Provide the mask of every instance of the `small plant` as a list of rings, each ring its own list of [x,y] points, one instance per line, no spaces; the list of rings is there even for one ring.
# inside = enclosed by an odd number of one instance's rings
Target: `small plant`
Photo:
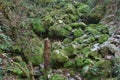
[[[115,57],[114,61],[112,62],[114,62],[114,66],[113,71],[114,74],[117,79],[118,80],[120,79],[120,56],[116,56],[118,57]]]
[[[11,48],[12,42],[12,41],[8,35],[7,37],[4,33],[3,35],[1,28],[0,30],[0,49],[4,50],[8,50],[9,48],[10,46]]]

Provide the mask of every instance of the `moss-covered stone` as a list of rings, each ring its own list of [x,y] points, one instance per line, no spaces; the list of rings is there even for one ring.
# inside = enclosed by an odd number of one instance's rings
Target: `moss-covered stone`
[[[68,60],[68,56],[67,56],[65,51],[61,49],[56,49],[58,50],[53,50],[51,54],[51,60],[54,61],[63,63],[64,62]]]
[[[73,41],[69,38],[65,38],[63,41],[64,45],[65,44],[72,42]]]
[[[64,8],[67,14],[68,13],[76,14],[76,8],[70,3],[66,3],[68,4],[65,4]]]
[[[100,48],[100,52],[102,56],[103,57],[107,56],[105,55],[109,53],[109,48],[106,46]]]
[[[31,19],[31,20],[33,28],[33,31],[40,35],[40,34],[45,32],[45,28],[41,22],[39,18],[35,18]]]
[[[44,20],[44,24],[46,29],[47,29],[54,24],[54,19],[48,14],[49,15],[45,15]]]
[[[67,78],[65,78],[60,74],[55,74],[49,79],[52,80],[67,80]]]
[[[67,61],[64,65],[65,68],[74,68],[76,66],[75,62],[76,61],[71,60]]]
[[[108,40],[109,35],[107,34],[103,34],[98,38],[98,42],[101,43],[102,43]]]
[[[87,25],[83,22],[76,22],[71,24],[72,28],[81,28],[83,31],[85,29]]]
[[[74,14],[68,13],[70,14],[62,14],[61,17],[63,19],[64,23],[69,24],[73,22],[76,22],[79,18],[79,16]]]
[[[77,43],[82,43],[84,40],[88,38],[89,37],[85,34],[80,37],[75,38],[74,41],[79,42]]]
[[[88,13],[90,11],[90,7],[87,5],[83,3],[80,3],[77,5],[78,9],[77,9],[79,13]]]
[[[84,64],[84,58],[82,57],[76,57],[75,60],[77,66],[82,67]]]
[[[82,54],[86,57],[89,57],[87,56],[91,53],[90,52],[92,46],[88,46],[81,49]]]
[[[55,41],[57,42],[53,42],[52,45],[52,50],[61,49],[65,48],[64,47],[62,44],[62,42],[58,41],[60,42]]]
[[[59,37],[67,37],[70,32],[71,28],[72,30],[71,26],[64,24],[56,24],[54,25],[49,28],[49,35],[51,36],[53,36],[56,37],[54,36]]]
[[[100,23],[98,22],[102,19],[104,12],[103,7],[99,5],[96,6],[96,7],[92,9],[88,15],[89,17],[89,21],[87,22],[92,23]]]
[[[86,33],[93,35],[100,35],[102,33],[93,28],[89,27],[86,28]]]
[[[90,27],[97,30],[98,31],[104,34],[108,34],[109,33],[108,28],[108,27],[102,24],[89,24],[91,25],[87,25]]]
[[[68,14],[69,18],[71,21],[72,22],[74,22],[78,20],[79,18],[79,16],[78,15]]]
[[[79,37],[83,35],[83,31],[80,27],[79,29],[75,29],[73,34],[75,38],[76,37]]]
[[[28,42],[26,46],[23,50],[24,54],[27,60],[28,59],[31,63],[32,61],[33,65],[38,65],[43,62],[43,55],[42,57],[43,53],[43,44],[38,38],[34,38],[29,41]]]
[[[94,65],[94,67],[98,68],[97,76],[98,75],[102,77],[107,77],[110,73],[112,69],[111,64],[112,63],[108,60],[99,60],[101,61],[97,61]],[[95,75],[94,74],[94,76],[95,76]]]
[[[64,50],[66,51],[66,55],[69,57],[76,55],[76,52],[77,46],[73,44],[68,45],[67,48],[66,46]]]
[[[89,55],[90,57],[95,59],[102,58],[101,54],[96,50],[97,51],[90,51]]]

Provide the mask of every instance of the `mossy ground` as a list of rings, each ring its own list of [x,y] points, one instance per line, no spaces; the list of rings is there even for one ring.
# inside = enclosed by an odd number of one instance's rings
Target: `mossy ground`
[[[29,60],[33,65],[34,73],[35,73],[34,77],[40,80],[44,80],[43,69],[43,65],[42,65],[44,58],[43,60],[44,44],[43,45],[44,39],[42,38],[48,37],[51,41],[51,46],[50,67],[50,71],[48,72],[49,78],[49,80],[68,80],[72,79],[79,80],[77,79],[94,80],[105,79],[113,77],[114,78],[112,71],[113,71],[112,59],[110,59],[110,60],[105,57],[112,53],[110,51],[107,47],[103,48],[100,48],[100,45],[104,44],[109,38],[110,36],[109,31],[107,26],[101,23],[100,22],[104,16],[104,8],[102,4],[98,4],[92,8],[90,5],[81,2],[64,0],[61,1],[57,0],[51,0],[43,1],[39,0],[35,1],[27,1],[21,0],[21,1],[17,3],[13,1],[4,2],[0,2],[1,6],[0,9],[2,9],[2,14],[0,14],[4,17],[1,19],[2,21],[0,28],[0,54],[5,53],[14,61],[20,64],[22,67],[27,68]],[[21,78],[25,77],[23,72],[17,67],[13,65],[14,69],[9,69],[12,65],[7,65],[9,66],[4,68],[8,68],[8,72],[9,70],[11,74],[15,73],[14,74],[18,76],[18,78]],[[11,9],[9,10],[11,11],[5,12],[4,9],[6,6]],[[8,62],[6,62],[6,64],[11,64]],[[8,16],[11,20],[7,19]],[[10,13],[14,13],[13,15]],[[4,26],[8,26],[8,28],[6,27]],[[87,3],[90,2],[89,0]],[[114,57],[114,55],[111,56]],[[2,4],[5,3],[7,4]],[[14,7],[13,9],[11,8]]]

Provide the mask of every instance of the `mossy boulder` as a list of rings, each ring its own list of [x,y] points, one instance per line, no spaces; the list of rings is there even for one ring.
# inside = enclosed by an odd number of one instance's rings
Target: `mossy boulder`
[[[61,49],[65,48],[64,47],[62,44],[62,42],[58,41],[60,42],[57,41],[55,42],[53,42],[52,45],[52,50]]]
[[[89,20],[88,23],[96,23],[94,24],[99,23],[99,21],[103,18],[104,12],[103,7],[99,5],[96,6],[96,7],[92,9],[88,15]]]
[[[43,61],[43,45],[42,40],[41,42],[38,38],[34,38],[29,41],[28,42],[26,46],[23,50],[25,57],[27,60],[33,63],[33,65],[38,65],[42,63]]]
[[[74,68],[76,65],[74,60],[67,60],[69,61],[65,62],[64,67],[67,68]]]
[[[67,61],[68,60],[68,56],[67,56],[65,51],[61,49],[56,49],[58,50],[53,50],[51,54],[51,60],[57,62],[63,63]]]
[[[44,21],[43,19],[45,27],[47,29],[54,24],[54,19],[50,16],[52,15],[46,14],[48,15],[45,15],[44,19],[43,17]]]
[[[78,17],[80,16],[76,15],[70,13],[68,14],[62,14],[61,17],[63,19],[64,23],[69,24],[73,22],[75,22],[80,18]]]
[[[106,54],[108,54],[110,52],[109,47],[105,46],[101,46],[100,51],[100,52],[103,58],[104,56],[105,58]]]
[[[73,4],[69,3],[68,3],[66,4],[65,4],[64,8],[66,13],[69,13],[76,14],[77,11]]]
[[[75,58],[76,66],[82,67],[83,65],[84,67],[84,58],[82,57],[77,57]]]
[[[74,56],[75,55],[76,55],[77,46],[74,44],[70,44],[64,48],[65,51],[67,56],[70,57]]]
[[[39,35],[40,35],[40,34],[45,32],[45,28],[42,23],[40,19],[38,18],[34,18],[30,20],[32,21],[31,22],[33,27],[33,31]]]
[[[85,30],[87,34],[94,35],[100,35],[102,33],[100,32],[95,29],[91,27],[87,27]]]
[[[109,36],[108,34],[103,34],[98,38],[98,42],[101,43],[102,43],[108,40]]]
[[[79,37],[83,35],[83,31],[80,27],[79,29],[75,29],[73,33],[74,37]]]
[[[94,51],[90,51],[89,56],[89,57],[93,58],[97,60],[97,59],[102,58],[101,54],[96,50]]]
[[[76,23],[72,23],[71,26],[73,28],[81,28],[83,31],[85,29],[87,25],[83,22],[74,22]]]
[[[104,34],[108,34],[109,33],[108,28],[106,25],[100,24],[89,24],[88,26],[94,29],[95,29],[100,32]]]
[[[89,46],[89,45],[81,49],[81,53],[86,57],[89,57],[87,56],[91,53],[90,52],[92,46]]]
[[[53,74],[51,78],[49,79],[52,80],[68,80],[68,79],[64,77],[60,74]]]
[[[92,66],[98,68],[97,70],[98,71],[92,74],[95,76],[98,75],[96,76],[107,77],[109,75],[112,70],[112,66],[111,68],[112,63],[108,60],[102,60],[98,61]],[[96,73],[96,74],[95,75],[95,73]]]
[[[72,39],[68,38],[65,38],[63,41],[64,45],[65,44],[72,42]]]
[[[77,9],[79,13],[88,13],[90,11],[90,7],[86,4],[82,3],[80,3],[76,6],[79,7]]]
[[[75,38],[74,41],[78,42],[79,43],[83,43],[84,40],[88,38],[88,35],[85,34],[80,37]]]
[[[63,37],[63,38],[68,36],[70,32],[71,28],[72,30],[71,26],[64,24],[55,24],[49,28],[49,34],[50,36],[59,37]]]
[[[79,18],[79,16],[78,15],[68,14],[69,18],[71,21],[72,22],[74,22],[78,20]]]

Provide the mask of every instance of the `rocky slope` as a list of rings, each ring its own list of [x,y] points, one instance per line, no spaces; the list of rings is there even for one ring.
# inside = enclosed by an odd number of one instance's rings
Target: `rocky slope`
[[[110,1],[108,0],[88,0],[84,1],[80,0],[71,0],[73,1],[65,0],[49,0],[43,1],[39,0],[35,1],[23,0],[18,0],[18,2],[14,1],[7,1],[1,0],[0,3],[0,41],[0,53],[6,55],[9,59],[0,58],[3,70],[3,79],[7,79],[7,77],[16,79],[20,78],[25,79],[29,77],[25,75],[31,71],[33,71],[28,66],[30,61],[33,65],[33,70],[34,76],[36,80],[44,80],[44,71],[43,60],[44,45],[43,47],[44,38],[48,37],[51,41],[51,47],[50,66],[50,70],[47,75],[48,75],[49,80],[99,80],[97,79],[105,80],[110,79],[112,80],[119,79],[120,71],[119,62],[120,64],[120,31],[119,14],[120,14],[119,10],[120,6],[118,5],[119,1],[117,0]],[[17,66],[11,62],[11,60],[21,66]],[[23,67],[27,72],[26,74],[21,67]],[[18,75],[18,77],[15,76]]]

